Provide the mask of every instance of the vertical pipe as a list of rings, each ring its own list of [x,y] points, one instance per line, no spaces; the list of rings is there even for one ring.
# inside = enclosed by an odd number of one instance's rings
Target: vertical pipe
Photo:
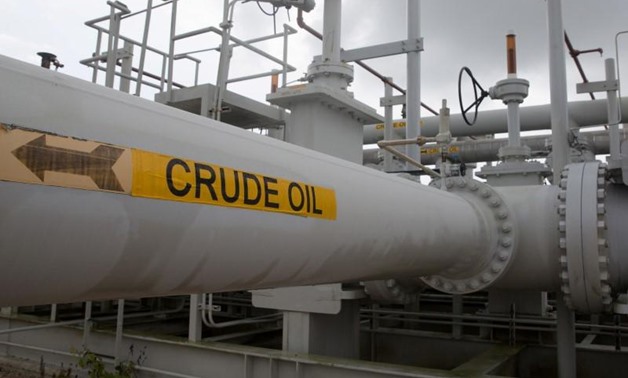
[[[561,294],[557,299],[557,342],[558,370],[558,376],[561,378],[571,378],[576,377],[576,360],[575,327],[575,321],[574,312],[567,307]]]
[[[88,341],[91,328],[92,306],[92,302],[88,300],[85,304],[84,324],[83,327],[83,337],[82,344],[84,348],[87,348],[87,343]]]
[[[619,106],[617,92],[616,90],[609,90],[607,93],[607,105],[609,129],[610,145],[610,154],[611,160],[619,161],[621,159],[620,154],[620,145],[621,139],[619,131]],[[605,60],[606,80],[608,84],[616,81],[616,76],[615,63],[614,59],[610,58]]]
[[[519,102],[512,101],[507,104],[508,110],[507,114],[508,116],[507,123],[508,121],[508,146],[521,147],[520,136],[520,115]]]
[[[195,76],[194,85],[197,86],[199,81],[199,77],[200,63],[198,60],[196,63],[195,61]]]
[[[508,111],[507,115],[508,137],[509,142],[508,145],[512,147],[521,147],[520,136],[520,125],[519,102],[511,100],[507,102]],[[507,70],[508,78],[517,78],[516,49],[516,36],[514,31],[509,31],[506,37],[507,42],[506,46],[507,48]]]
[[[385,113],[384,136],[384,140],[393,140],[393,105],[385,105],[384,109]],[[387,151],[383,151],[384,155],[384,171],[389,172],[393,170],[393,157],[391,153]],[[391,84],[393,79],[390,77],[386,78],[389,82],[385,84],[385,98],[389,100],[392,96],[392,88]]]
[[[114,353],[114,363],[116,366],[121,362],[122,358],[122,343],[123,329],[124,313],[125,299],[118,299],[117,315],[116,330]]]
[[[173,85],[173,81],[174,67],[173,68],[174,60],[175,40],[176,32],[176,28],[177,8],[178,0],[173,0],[172,3],[171,24],[170,33],[169,47],[168,60],[168,71],[167,90],[169,94],[170,101],[174,101],[172,90]]]
[[[407,53],[407,82],[406,105],[407,118],[406,135],[406,139],[416,139],[420,134],[420,56],[418,51]],[[407,6],[408,10],[408,18],[407,22],[408,32],[408,40],[412,41],[420,38],[420,0],[408,0]],[[406,145],[406,154],[411,158],[420,162],[420,147],[416,144]],[[407,169],[415,169],[412,165],[406,164]]]
[[[222,32],[222,38],[220,50],[220,57],[213,104],[213,119],[220,121],[221,117],[222,102],[226,89],[231,55],[232,51],[229,45],[231,28],[232,28],[231,21],[229,17],[229,9],[230,7],[229,0],[225,0],[224,3],[223,16],[223,20],[221,24]],[[232,2],[233,6],[235,6],[235,2]]]
[[[149,31],[150,27],[152,12],[153,0],[148,0],[146,14],[144,30],[142,41],[138,71],[138,73],[135,96],[140,96],[143,76],[144,72],[144,68],[147,49]]]
[[[341,41],[341,23],[342,5],[341,0],[325,0],[324,11],[323,42],[323,52],[322,56],[323,62],[340,63]]]
[[[287,83],[287,76],[288,62],[287,64],[288,56],[288,44],[289,34],[288,25],[284,24],[283,48],[283,56],[282,79],[282,87],[285,87]]]
[[[561,0],[548,0],[548,23],[549,45],[550,75],[551,109],[552,149],[554,186],[560,184],[560,177],[562,170],[568,163],[569,150],[568,139],[568,130],[569,121],[567,101],[566,64],[565,60],[564,35]]]
[[[132,73],[133,51],[134,46],[132,42],[124,41],[124,47],[125,57],[122,59],[121,70],[122,75],[120,81],[119,88],[121,92],[130,93],[130,89],[131,81],[128,77],[130,77]]]

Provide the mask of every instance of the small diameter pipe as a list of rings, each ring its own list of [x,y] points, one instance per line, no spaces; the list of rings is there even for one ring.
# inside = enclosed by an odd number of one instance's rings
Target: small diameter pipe
[[[406,146],[414,144],[419,148],[419,146],[426,143],[427,139],[422,144],[420,141],[420,137],[416,140],[405,140],[385,141],[381,141],[377,143],[380,148],[385,150],[389,152],[400,159],[411,165],[414,165],[428,174],[433,178],[443,178],[440,174],[418,161],[400,152],[393,147],[398,146],[404,145]]]
[[[563,41],[564,37],[564,31],[562,13],[562,0],[548,0],[548,23],[550,74],[551,111],[553,174],[554,178],[553,183],[557,186],[560,182],[560,176],[563,169],[568,163],[569,150],[568,137],[569,117],[567,105],[567,91],[565,54]]]
[[[255,324],[279,321],[283,315],[280,313],[274,313],[252,318],[248,318],[222,322],[220,323],[215,322],[213,318],[213,294],[202,294],[202,320],[205,325],[210,328],[224,328],[246,324]]]
[[[323,62],[340,63],[341,39],[341,21],[342,5],[341,0],[325,0],[324,11],[323,42],[323,52],[322,56]]]
[[[406,139],[416,139],[421,133],[419,124],[420,120],[420,52],[416,51],[407,53],[407,82],[406,105],[407,116]],[[420,4],[419,0],[408,0],[407,4],[408,12],[407,20],[408,36],[408,40],[414,40],[420,38]],[[412,144],[406,146],[406,154],[408,158],[420,164],[421,156],[421,152],[418,145]],[[409,160],[404,159],[411,164],[416,165]],[[406,169],[410,169],[409,164]]]
[[[617,161],[621,159],[620,152],[620,145],[621,141],[619,127],[619,106],[617,92],[616,90],[609,90],[607,93],[607,106],[609,127],[610,145],[610,154],[611,160]],[[606,79],[607,83],[612,83],[616,81],[615,60],[611,58],[605,60]]]
[[[384,110],[385,114],[384,136],[385,142],[393,139],[394,130],[393,127],[393,105],[386,105]],[[384,152],[384,171],[389,172],[393,170],[393,155],[388,152]],[[385,85],[385,98],[389,98],[392,97],[392,91],[393,87],[387,83]],[[392,82],[392,78],[386,78],[391,82]]]
[[[521,147],[520,128],[520,114],[519,103],[515,102],[509,102],[507,106],[508,108],[508,146]]]

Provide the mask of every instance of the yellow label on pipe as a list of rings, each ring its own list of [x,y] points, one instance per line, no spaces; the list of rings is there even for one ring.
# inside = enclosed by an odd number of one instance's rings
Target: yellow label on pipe
[[[335,192],[331,189],[226,167],[137,150],[133,150],[133,196],[194,203],[282,213],[331,220],[336,220],[336,209]]]
[[[334,190],[322,187],[227,167],[140,150],[66,137],[35,131],[8,127],[0,123],[0,180],[115,193],[147,198],[273,212],[329,220],[336,220],[336,199]]]

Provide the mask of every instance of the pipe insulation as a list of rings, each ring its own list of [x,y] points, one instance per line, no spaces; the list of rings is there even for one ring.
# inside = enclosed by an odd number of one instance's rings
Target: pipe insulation
[[[460,114],[452,114],[450,118],[450,127],[453,137],[487,135],[507,132],[507,109],[494,110],[484,111],[478,114],[478,121],[471,127],[466,125]],[[597,100],[577,101],[568,104],[569,117],[573,126],[583,127],[605,125],[608,121],[606,99]],[[548,130],[551,126],[551,105],[546,105],[520,107],[520,117],[521,131]],[[365,125],[364,132],[364,144],[373,144],[382,139],[384,130],[383,124]],[[423,117],[421,123],[421,135],[427,137],[434,137],[438,134],[439,116]],[[394,122],[395,138],[405,139],[405,120]],[[621,98],[622,119],[628,119],[628,98]]]
[[[62,187],[71,180],[90,181],[92,177],[78,171],[55,171],[54,165],[34,168],[24,181],[0,181],[0,288],[0,306],[12,306],[225,291],[431,275],[458,266],[467,255],[490,249],[485,217],[469,201],[457,195],[384,174],[345,161],[231,127],[227,125],[0,56],[0,123],[21,129],[2,128],[3,139],[10,133],[43,133],[41,137],[11,147],[1,143],[2,163],[29,168],[16,159],[16,151],[28,145],[34,151],[50,150],[65,154],[69,151],[50,146],[56,135],[73,137],[72,145],[96,142],[92,148],[119,146],[133,149],[133,165],[137,156],[153,155],[170,161],[167,166],[181,174],[181,178],[167,180],[171,191],[194,193],[190,186],[200,179],[198,167],[221,167],[244,180],[244,173],[271,180],[265,189],[266,204],[282,201],[275,178],[294,183],[307,183],[311,189],[324,188],[333,199],[333,213],[316,218],[309,213],[293,214],[242,207],[219,206],[187,202],[186,197],[176,201],[134,194],[144,189],[133,187],[129,193]],[[205,196],[209,197],[209,184],[205,175]],[[0,165],[0,175],[7,174],[5,165]],[[140,168],[132,174],[141,176],[146,173]]]

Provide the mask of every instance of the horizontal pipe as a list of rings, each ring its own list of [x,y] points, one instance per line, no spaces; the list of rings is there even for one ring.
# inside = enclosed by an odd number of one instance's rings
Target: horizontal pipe
[[[504,138],[490,139],[468,140],[451,143],[448,148],[450,155],[456,156],[456,159],[466,163],[472,163],[494,161],[499,161],[498,152],[500,148],[507,145],[508,140]],[[578,138],[579,141],[587,146],[594,155],[603,155],[609,153],[609,136],[608,131],[596,131],[592,132],[581,132]],[[551,139],[551,135],[540,135],[536,136],[522,137],[522,143],[530,148],[534,156],[546,156],[550,151],[548,147],[548,143]],[[422,163],[429,165],[435,164],[441,157],[441,150],[434,145],[428,144],[422,147]],[[382,159],[382,152],[378,149],[368,149],[364,151],[363,164],[378,164]],[[625,130],[620,130],[620,139],[624,140],[628,138],[628,132]]]
[[[195,115],[0,56],[0,122],[66,136],[124,146],[271,177],[333,189],[336,205],[336,220],[319,219],[272,212],[134,197],[130,195],[10,182],[0,182],[0,266],[0,287],[20,289],[0,291],[0,306],[74,302],[101,299],[159,296],[203,292],[214,292],[428,275],[444,271],[468,254],[487,249],[487,234],[473,205],[461,197],[302,148],[251,133]]]
[[[478,114],[478,120],[471,128],[465,123],[460,114],[452,114],[450,120],[451,133],[454,137],[487,135],[507,132],[507,109],[483,111]],[[606,100],[602,100],[569,102],[569,114],[574,126],[586,127],[603,125],[607,123]],[[520,108],[520,115],[521,131],[548,130],[551,126],[550,117],[551,105],[537,105]],[[373,144],[384,138],[384,131],[383,124],[377,125],[366,125],[364,129],[364,144]],[[422,117],[421,135],[427,137],[434,137],[438,134],[439,116]],[[395,138],[405,138],[405,121],[395,122]],[[628,119],[628,98],[621,99],[622,119]]]

